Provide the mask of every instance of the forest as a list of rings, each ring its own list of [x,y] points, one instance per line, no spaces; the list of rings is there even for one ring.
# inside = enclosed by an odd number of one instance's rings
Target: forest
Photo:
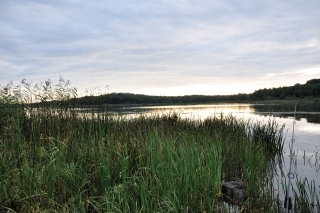
[[[312,79],[303,84],[298,83],[293,86],[287,86],[275,88],[266,88],[257,90],[249,94],[245,94],[241,93],[232,95],[214,95],[210,96],[206,95],[196,95],[174,96],[153,96],[140,94],[124,93],[114,93],[97,96],[86,96],[78,98],[74,100],[77,104],[82,105],[86,105],[117,104],[189,104],[229,102],[249,102],[253,101],[274,100],[293,99],[316,98],[320,98],[320,79]]]

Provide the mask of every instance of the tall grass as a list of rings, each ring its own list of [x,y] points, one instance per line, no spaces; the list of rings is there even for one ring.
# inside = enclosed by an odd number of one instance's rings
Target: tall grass
[[[105,115],[90,116],[79,112],[71,99],[75,94],[74,89],[68,89],[66,82],[62,79],[55,87],[50,81],[45,81],[39,91],[33,91],[28,83],[24,82],[24,88],[17,99],[17,94],[1,93],[0,104],[0,173],[1,177],[0,204],[1,211],[22,212],[224,212],[232,211],[222,201],[221,180],[234,180],[245,181],[246,201],[242,206],[243,211],[270,212],[275,209],[273,201],[272,188],[269,177],[269,166],[272,159],[281,154],[283,144],[282,139],[282,127],[278,127],[272,120],[268,124],[254,123],[238,120],[231,116],[216,116],[201,120],[182,119],[176,112],[164,115],[142,116],[130,119],[113,118]]]

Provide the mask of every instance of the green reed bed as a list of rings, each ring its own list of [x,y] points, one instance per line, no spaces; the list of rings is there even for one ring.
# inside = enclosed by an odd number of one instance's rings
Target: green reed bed
[[[32,212],[205,212],[229,212],[222,201],[221,184],[222,179],[245,181],[247,199],[242,208],[247,211],[256,209],[263,213],[274,205],[266,186],[268,179],[268,162],[280,152],[282,132],[272,124],[253,124],[236,119],[231,116],[220,116],[208,118],[203,121],[180,118],[178,114],[156,115],[150,117],[142,116],[128,120],[103,116],[93,117],[78,113],[77,109],[46,105],[39,106],[15,105],[2,102],[1,107],[0,167],[1,183],[0,199],[1,211]],[[269,143],[278,143],[271,146]]]
[[[20,93],[6,94],[0,93],[0,187],[0,211],[5,212],[233,212],[235,208],[230,208],[223,200],[233,203],[233,199],[221,194],[221,181],[237,180],[245,182],[245,190],[246,200],[238,210],[244,212],[276,212],[278,207],[273,194],[272,173],[272,166],[275,158],[281,158],[283,145],[282,134],[283,128],[270,121],[266,124],[246,122],[230,116],[215,116],[204,120],[182,119],[176,112],[164,115],[142,116],[130,119],[114,118],[98,114],[84,114],[79,112],[71,98],[76,92],[72,89],[68,89],[64,80],[60,79],[59,84],[53,87],[49,81],[45,81],[37,91],[33,91],[28,83],[24,82]],[[50,101],[56,99],[60,101]]]

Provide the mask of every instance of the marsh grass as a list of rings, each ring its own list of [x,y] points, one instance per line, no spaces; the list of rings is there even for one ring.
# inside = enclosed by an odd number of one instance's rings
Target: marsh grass
[[[317,191],[316,186],[314,180],[310,181],[309,181],[305,178],[303,179],[298,179],[297,178],[295,186],[297,187],[291,187],[293,188],[294,202],[294,206],[295,212],[303,212],[308,213],[319,212],[320,210],[320,201],[318,196],[317,195]]]
[[[241,207],[243,212],[270,212],[275,211],[272,182],[270,180],[270,166],[273,160],[282,153],[282,129],[271,120],[266,124],[248,122],[236,119],[232,116],[216,116],[201,120],[183,119],[175,112],[162,115],[144,116],[128,119],[110,117],[104,114],[91,114],[79,113],[72,99],[75,90],[67,89],[63,79],[59,84],[54,86],[47,80],[38,92],[31,91],[29,84],[25,85],[24,93],[20,93],[20,99],[8,93],[1,94],[0,105],[0,159],[0,169],[1,181],[0,201],[1,211],[24,212],[225,212],[231,211],[222,200],[221,180],[236,180],[245,182],[246,201]],[[38,102],[30,103],[36,97]]]
[[[292,193],[290,196],[292,201],[292,208],[294,212],[312,213],[316,213],[320,212],[319,186],[316,185],[314,180],[306,179],[308,178],[303,178],[298,176],[298,173],[295,173],[294,177],[290,185]],[[286,179],[282,177],[281,182],[277,184],[281,184],[282,190],[286,195],[287,193],[287,187],[288,183]],[[283,202],[281,205],[284,206]]]

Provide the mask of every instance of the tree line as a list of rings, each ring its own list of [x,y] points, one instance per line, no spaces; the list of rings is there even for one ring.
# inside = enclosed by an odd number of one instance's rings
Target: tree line
[[[174,96],[153,96],[140,94],[124,93],[114,93],[97,96],[87,96],[78,98],[75,100],[77,104],[83,105],[87,105],[118,104],[186,104],[224,102],[240,102],[259,101],[263,100],[286,99],[291,99],[316,98],[320,98],[320,79],[312,79],[303,84],[298,84],[298,83],[293,86],[287,86],[275,88],[266,88],[257,90],[249,94],[245,94],[241,93],[233,95],[196,95]]]

